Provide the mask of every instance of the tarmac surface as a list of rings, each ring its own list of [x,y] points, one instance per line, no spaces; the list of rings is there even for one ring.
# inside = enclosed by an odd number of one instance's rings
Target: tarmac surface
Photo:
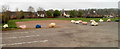
[[[90,23],[88,23],[88,25],[77,24],[73,24],[69,21],[56,20],[56,22],[57,26],[54,28],[49,28],[46,26],[44,27],[39,29],[35,29],[33,25],[37,23],[31,23],[31,27],[30,28],[32,29],[22,29],[16,30],[6,31],[2,31],[2,42],[1,46],[6,47],[118,47],[118,23],[116,22],[99,22],[99,25],[97,26],[90,26]],[[27,23],[23,23],[25,22],[22,23],[27,25]],[[45,22],[47,23],[46,25],[49,23]],[[61,21],[61,23],[59,22]]]

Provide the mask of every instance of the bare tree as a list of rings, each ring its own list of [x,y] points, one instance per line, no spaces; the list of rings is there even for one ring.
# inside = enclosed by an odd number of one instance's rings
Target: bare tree
[[[5,12],[9,10],[9,6],[7,5],[2,5],[2,12]]]
[[[16,12],[19,11],[18,7],[17,9],[16,7]]]
[[[44,11],[44,9],[40,7],[36,10],[39,11]]]
[[[4,24],[8,22],[10,18],[10,14],[9,7],[8,5],[2,5],[1,10],[2,8],[2,23]]]
[[[29,6],[28,11],[31,12],[35,12],[34,8],[31,6]]]

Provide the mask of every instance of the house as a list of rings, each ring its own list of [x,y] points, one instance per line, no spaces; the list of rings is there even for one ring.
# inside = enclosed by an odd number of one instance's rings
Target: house
[[[47,16],[46,11],[45,13],[45,9],[44,11],[37,11],[37,17],[41,18],[45,18],[43,17]]]
[[[65,12],[64,8],[62,11],[61,9],[61,14],[60,18],[69,18],[70,17],[69,12],[67,9]]]

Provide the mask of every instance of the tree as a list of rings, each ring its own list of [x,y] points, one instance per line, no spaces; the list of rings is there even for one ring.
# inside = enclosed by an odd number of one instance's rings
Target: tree
[[[32,6],[29,6],[28,10],[29,12],[29,18],[32,18],[34,15],[35,10],[34,9]]]
[[[28,11],[31,12],[35,12],[34,8],[31,6],[29,6]]]
[[[16,8],[16,15],[17,19],[20,19],[20,11],[19,13],[18,8]]]
[[[44,11],[44,9],[40,7],[36,10],[39,11]]]
[[[120,13],[120,9],[118,9],[118,13]],[[120,19],[120,14],[118,14],[118,15]]]
[[[53,15],[53,14],[49,9],[47,12],[46,10],[47,17],[52,17]]]
[[[10,18],[10,14],[9,7],[8,5],[2,5],[2,24],[4,24],[8,22]]]
[[[2,17],[2,22],[3,24],[7,23],[10,19],[10,11],[7,11],[2,13],[3,14]]]
[[[2,5],[2,12],[10,11],[9,10],[9,6],[7,5]]]
[[[53,17],[57,17],[60,16],[61,12],[59,10],[55,10],[53,14],[55,16]]]
[[[20,11],[17,10],[16,13],[17,18],[19,19],[24,18],[24,12],[22,10]]]
[[[75,10],[71,10],[69,13],[71,17],[76,17],[77,15],[77,11]]]
[[[90,14],[96,14],[96,9],[90,9]]]
[[[22,9],[20,12],[21,19],[22,18],[24,18],[24,13]]]
[[[83,14],[83,11],[81,10],[78,11],[78,15],[80,18]]]

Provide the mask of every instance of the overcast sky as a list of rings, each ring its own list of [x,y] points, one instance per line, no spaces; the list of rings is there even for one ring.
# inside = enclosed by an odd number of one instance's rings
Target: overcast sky
[[[31,6],[35,8],[36,9],[39,7],[41,7],[45,9],[81,9],[96,8],[118,8],[118,1],[120,0],[0,0],[0,9],[2,5],[9,5],[11,11],[12,10],[16,10],[16,8],[19,8],[19,10],[23,9],[21,10],[27,10],[29,6]]]

